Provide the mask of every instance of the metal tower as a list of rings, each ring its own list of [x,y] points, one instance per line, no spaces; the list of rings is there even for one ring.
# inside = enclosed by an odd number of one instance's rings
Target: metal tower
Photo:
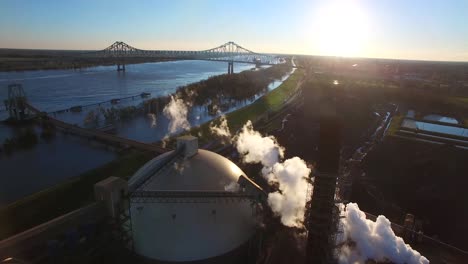
[[[334,233],[335,229],[334,225],[335,197],[335,192],[338,175],[341,144],[341,123],[336,112],[336,99],[328,93],[321,101],[320,111],[319,154],[317,171],[315,173],[314,190],[312,196],[310,210],[308,219],[307,263],[329,263],[333,262]]]
[[[24,91],[21,84],[15,83],[8,85],[8,99],[4,101],[6,109],[9,111],[9,115],[11,119],[16,120],[24,120],[28,116],[27,99]]]

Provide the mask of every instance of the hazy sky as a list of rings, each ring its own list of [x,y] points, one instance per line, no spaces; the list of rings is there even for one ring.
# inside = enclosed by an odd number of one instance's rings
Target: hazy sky
[[[253,51],[262,52],[370,57],[439,60],[468,60],[468,0],[267,0],[263,1],[245,0],[226,1],[222,0],[161,0],[157,1],[105,0],[0,0],[0,48],[82,49],[103,49],[118,39],[140,49],[163,49],[198,50],[212,48],[228,41],[233,41]]]

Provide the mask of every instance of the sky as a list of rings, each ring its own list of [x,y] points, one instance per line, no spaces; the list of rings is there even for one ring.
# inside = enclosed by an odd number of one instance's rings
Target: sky
[[[381,58],[461,61],[468,61],[468,0],[260,0],[238,0],[234,1],[214,0],[160,0],[156,1],[86,0],[0,0],[0,48],[67,49],[90,50],[102,49],[117,41],[123,41],[139,49],[202,50],[212,48],[229,41],[233,41],[248,49],[258,52]]]

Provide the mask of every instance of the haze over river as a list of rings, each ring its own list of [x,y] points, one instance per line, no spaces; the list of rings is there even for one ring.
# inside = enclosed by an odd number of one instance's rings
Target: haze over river
[[[78,70],[55,70],[12,72],[0,72],[0,120],[6,119],[3,102],[8,97],[7,86],[13,82],[21,83],[30,103],[41,110],[51,112],[69,108],[73,106],[91,104],[140,94],[144,92],[151,93],[151,97],[157,97],[174,93],[178,87],[227,72],[227,63],[207,61],[173,61],[127,65],[126,72],[116,72],[116,66],[101,66]],[[56,138],[48,143],[39,137],[39,143],[31,149],[16,149],[10,156],[0,152],[0,207],[17,199],[61,182],[66,179],[102,165],[116,158],[117,154],[101,145],[71,136],[66,136],[58,132]],[[161,115],[158,119],[156,128],[151,126],[151,120],[141,116],[127,122],[117,124],[117,135],[148,142],[157,141],[166,134],[168,121]],[[64,121],[81,125],[85,114],[90,110],[86,108],[80,113],[65,112],[56,116]],[[213,118],[199,109],[194,109],[189,114],[190,125],[197,125]],[[11,138],[15,132],[12,128],[0,123],[0,144],[7,138]],[[235,63],[233,71],[237,72],[252,69],[254,65]],[[122,101],[121,105],[135,105],[143,101],[137,95],[134,101]],[[238,104],[227,111],[231,111],[253,101],[258,97]],[[275,81],[269,86],[269,90],[276,88],[282,81]]]

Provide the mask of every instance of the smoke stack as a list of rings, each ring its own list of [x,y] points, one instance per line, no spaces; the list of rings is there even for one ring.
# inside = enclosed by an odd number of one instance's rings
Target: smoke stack
[[[188,135],[186,136],[182,136],[177,138],[177,148],[178,150],[182,148],[183,148],[183,154],[185,158],[189,158],[197,154],[198,152],[198,138],[193,136]]]
[[[335,189],[338,175],[341,144],[341,123],[336,111],[336,99],[333,93],[336,87],[323,87],[329,89],[322,89],[320,101],[320,112],[319,151],[317,170],[315,173],[314,190],[312,196],[308,222],[308,226],[307,259],[307,263],[330,263],[332,260],[332,247],[330,237],[332,231]]]

